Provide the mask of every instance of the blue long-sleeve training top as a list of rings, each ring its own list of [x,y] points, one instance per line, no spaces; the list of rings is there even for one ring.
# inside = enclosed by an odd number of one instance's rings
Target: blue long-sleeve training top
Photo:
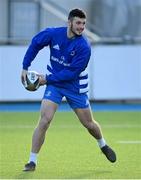
[[[46,76],[47,84],[51,84],[58,87],[68,89],[74,92],[79,93],[84,93],[88,92],[88,76],[87,71],[86,69],[90,58],[91,52],[91,50],[90,45],[85,36],[81,35],[80,36],[76,36],[73,38],[68,38],[67,35],[67,27],[60,27],[56,28],[48,28],[43,31],[39,33],[34,37],[33,38],[31,43],[24,57],[23,62],[23,69],[28,70],[28,67],[30,67],[31,63],[34,59],[40,50],[46,46],[49,46],[50,50],[50,62],[47,66],[47,72]]]

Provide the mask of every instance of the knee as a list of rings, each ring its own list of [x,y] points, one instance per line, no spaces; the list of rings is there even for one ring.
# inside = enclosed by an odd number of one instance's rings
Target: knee
[[[87,122],[84,126],[89,130],[93,130],[95,126],[93,121],[88,121],[90,122]]]
[[[49,128],[49,123],[41,119],[39,123],[38,127],[42,132],[47,130],[48,126]]]
[[[39,124],[39,128],[44,131],[45,129],[46,131],[49,126],[52,119],[52,116],[51,116],[46,113],[41,113],[41,118]]]
[[[41,112],[41,119],[43,119],[46,123],[50,123],[50,122],[52,119],[53,118],[51,114],[46,112]]]

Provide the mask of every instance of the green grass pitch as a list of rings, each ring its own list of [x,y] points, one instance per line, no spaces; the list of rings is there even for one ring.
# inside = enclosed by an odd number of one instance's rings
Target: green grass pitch
[[[11,112],[7,113],[1,112],[0,115],[0,179],[140,179],[141,177],[141,112],[95,112],[94,115],[95,119],[100,123],[106,140],[115,150],[117,154],[117,162],[112,164],[105,157],[100,151],[96,141],[90,136],[77,119],[73,112],[57,112],[51,125],[47,133],[46,140],[40,152],[38,159],[38,165],[35,172],[23,172],[22,170],[28,159],[30,150],[32,134],[38,120],[39,112]]]

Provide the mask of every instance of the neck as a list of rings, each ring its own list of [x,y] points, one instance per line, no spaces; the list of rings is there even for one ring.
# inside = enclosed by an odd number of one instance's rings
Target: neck
[[[70,28],[67,28],[67,37],[70,38],[74,38],[76,35],[72,32]]]

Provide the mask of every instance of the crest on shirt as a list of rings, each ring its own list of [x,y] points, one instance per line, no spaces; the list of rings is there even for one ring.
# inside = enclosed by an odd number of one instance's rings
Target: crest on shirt
[[[75,51],[71,51],[70,55],[73,56],[75,55]]]

